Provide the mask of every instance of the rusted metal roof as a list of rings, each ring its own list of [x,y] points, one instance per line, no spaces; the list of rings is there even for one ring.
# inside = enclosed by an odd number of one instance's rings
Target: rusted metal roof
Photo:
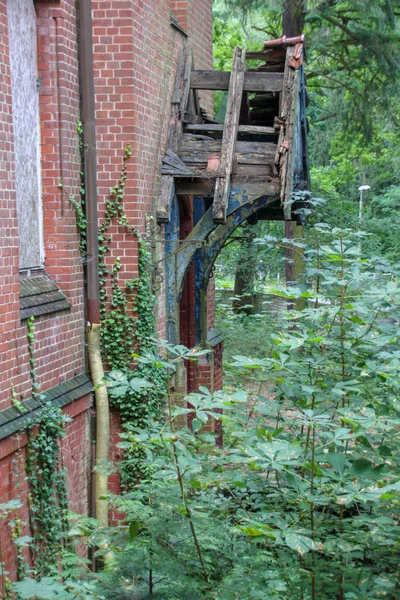
[[[279,46],[287,46],[292,45],[303,44],[305,39],[305,35],[304,34],[294,37],[289,37],[285,36],[285,35],[279,38],[273,40],[269,40],[264,42],[264,47],[269,48]]]

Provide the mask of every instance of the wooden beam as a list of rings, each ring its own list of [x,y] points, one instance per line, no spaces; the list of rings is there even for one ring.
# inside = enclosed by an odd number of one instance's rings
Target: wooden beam
[[[282,182],[282,187],[284,187],[283,206],[285,220],[292,220],[292,205],[293,197],[294,175],[295,145],[295,132],[297,123],[299,107],[300,75],[299,70],[295,70],[293,79],[292,100],[287,120],[287,138],[289,141],[289,149],[287,156],[286,176],[285,181]]]
[[[236,144],[243,90],[246,60],[246,50],[235,47],[230,80],[226,113],[222,141],[219,170],[223,172],[224,176],[217,179],[215,185],[213,209],[213,218],[215,223],[225,224],[230,186],[230,181]]]
[[[209,159],[216,154],[222,155],[222,140],[208,139],[202,139],[195,142],[191,141],[184,141],[180,155],[181,160],[189,167],[202,165],[206,165]],[[235,158],[238,164],[273,164],[275,156],[276,144],[268,142],[247,142],[237,141],[235,145]]]
[[[205,136],[188,136],[184,135],[181,147],[181,151],[178,156],[182,159],[182,154],[199,151],[203,151],[220,152],[222,147],[222,141],[217,139]],[[246,141],[235,141],[235,150],[242,153],[251,152],[268,153],[275,150],[277,144],[272,142]]]
[[[263,196],[277,196],[279,204],[280,181],[279,178],[262,175],[260,176],[244,176],[240,175],[232,177],[232,186],[237,191],[242,191],[250,201],[254,200]],[[210,179],[202,179],[178,178],[175,181],[177,195],[178,194],[196,195],[206,197],[211,197],[214,193],[214,180]]]
[[[279,132],[273,127],[269,127],[246,125],[239,125],[238,130],[239,133],[244,133],[262,135],[275,135]],[[191,132],[223,132],[224,126],[223,124],[192,124],[186,126],[186,131]]]
[[[292,206],[294,158],[295,153],[294,142],[294,135],[296,126],[299,104],[300,76],[299,70],[294,68],[290,64],[295,51],[295,47],[287,47],[284,80],[282,96],[280,118],[281,125],[275,160],[275,171],[280,176],[282,184],[281,189],[281,201],[283,208],[285,220],[291,220]]]
[[[174,89],[171,101],[172,105],[170,122],[167,145],[167,151],[177,154],[179,150],[183,132],[182,118],[187,108],[190,90],[190,78],[193,60],[191,47],[187,44],[181,52],[179,57]],[[169,174],[161,175],[159,198],[157,206],[157,220],[160,224],[169,222],[170,216],[171,201],[175,192],[174,181],[174,177]]]
[[[280,92],[283,88],[283,73],[245,72],[244,79],[243,90],[247,92]],[[191,81],[190,85],[192,89],[215,90],[229,90],[230,86],[231,73],[223,71],[204,71],[194,70],[191,74]]]
[[[164,157],[163,162],[163,169],[172,167],[173,169],[184,172],[188,173],[191,171],[176,154],[170,149],[168,149]]]

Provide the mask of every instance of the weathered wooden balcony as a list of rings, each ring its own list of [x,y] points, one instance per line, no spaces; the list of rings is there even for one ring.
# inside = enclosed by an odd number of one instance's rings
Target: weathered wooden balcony
[[[189,265],[194,264],[196,307],[196,340],[206,344],[207,328],[207,285],[217,256],[236,228],[246,220],[254,224],[258,219],[273,220],[301,220],[304,203],[294,192],[309,189],[307,157],[306,91],[303,64],[303,37],[269,41],[259,53],[235,49],[231,72],[193,70],[191,51],[187,47],[180,57],[172,100],[170,125],[167,147],[162,166],[160,191],[157,212],[158,223],[166,226],[160,230],[163,239],[167,301],[168,338],[172,342],[179,342],[179,303]],[[221,124],[200,108],[198,90],[227,90],[225,120]],[[181,216],[189,204],[193,228],[181,237]],[[246,69],[249,60],[258,66]]]
[[[170,221],[171,198],[176,194],[191,194],[212,199],[213,223],[225,224],[230,203],[236,204],[239,196],[251,203],[262,197],[270,198],[265,208],[257,210],[259,219],[296,219],[295,211],[300,204],[293,204],[293,191],[308,189],[308,179],[305,106],[306,94],[303,66],[303,37],[290,39],[284,38],[267,43],[261,52],[247,52],[236,47],[231,72],[193,70],[190,50],[180,59],[173,98],[168,147],[163,162],[161,188],[157,216],[160,223]],[[228,92],[225,123],[218,123],[199,107],[198,90],[224,90]],[[246,70],[246,60],[263,61],[260,66]]]

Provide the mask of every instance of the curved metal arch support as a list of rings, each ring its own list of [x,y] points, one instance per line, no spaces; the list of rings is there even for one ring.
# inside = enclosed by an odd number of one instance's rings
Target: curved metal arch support
[[[196,251],[200,248],[205,246],[207,247],[206,254],[210,256],[213,252],[210,247],[217,242],[218,238],[224,239],[223,243],[225,243],[226,239],[243,221],[263,208],[265,208],[277,201],[277,196],[266,195],[259,198],[250,200],[243,189],[232,190],[227,210],[227,219],[225,225],[218,225],[213,221],[212,207],[207,211],[186,239],[185,242],[178,252],[176,278],[177,296],[179,301],[182,291],[183,285],[187,270],[191,262]],[[215,256],[214,261],[220,249],[220,247]],[[229,231],[225,237],[225,231]]]
[[[226,225],[219,225],[212,233],[208,239],[207,256],[206,260],[203,264],[203,285],[207,286],[212,268],[217,258],[225,243],[235,230],[239,226],[252,215],[263,209],[267,208],[277,200],[274,198],[264,196],[254,202],[246,204],[235,211],[227,220]]]
[[[206,301],[207,290],[211,272],[217,258],[227,240],[242,223],[252,215],[274,203],[276,199],[272,197],[262,197],[254,202],[249,203],[237,209],[227,220],[225,225],[220,225],[213,231],[209,237],[206,251],[203,256],[202,271],[199,277],[200,283],[200,291],[199,295],[203,302],[203,306],[200,311],[202,315],[200,322],[200,332],[197,341],[203,344],[207,343],[207,330]]]
[[[260,210],[266,208],[277,202],[277,196],[264,196],[250,201],[243,189],[238,190],[232,190],[227,212],[227,220],[225,225],[219,225],[214,223],[212,212],[212,205],[201,218],[188,237],[179,244],[179,214],[176,197],[174,200],[170,224],[166,226],[166,237],[168,241],[165,248],[166,252],[167,311],[167,324],[168,338],[171,343],[179,343],[179,304],[187,271],[194,257],[200,255],[199,249],[201,249],[201,260],[197,261],[197,265],[195,277],[196,287],[203,304],[205,300],[205,293],[213,264],[226,241],[229,237],[241,223]],[[203,332],[202,337],[203,342],[207,332]]]

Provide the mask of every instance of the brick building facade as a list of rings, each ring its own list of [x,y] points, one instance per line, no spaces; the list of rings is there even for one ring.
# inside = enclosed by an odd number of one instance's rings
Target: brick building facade
[[[0,0],[0,67],[2,76],[0,86],[0,183],[2,191],[0,199],[0,370],[0,504],[18,496],[23,505],[19,516],[28,523],[25,473],[26,429],[41,409],[32,396],[31,359],[27,339],[27,317],[35,316],[35,354],[37,381],[45,398],[59,406],[72,418],[61,445],[64,463],[67,467],[70,507],[74,512],[90,513],[92,455],[91,420],[94,409],[85,348],[85,282],[75,214],[69,196],[79,197],[81,162],[76,125],[80,120],[79,21],[75,0]],[[131,144],[132,156],[128,163],[124,208],[131,225],[143,232],[146,218],[154,214],[159,191],[161,162],[165,150],[177,57],[184,44],[192,44],[196,68],[212,68],[212,0],[92,0],[94,75],[96,113],[98,206],[100,219],[107,198],[120,175],[125,146]],[[24,125],[22,108],[20,123],[15,103],[20,89],[22,106],[33,106],[32,73],[36,84],[39,131],[37,165],[33,151],[26,159],[15,138]],[[121,228],[115,228],[109,262],[121,258],[121,280],[130,280],[137,275],[137,243]],[[27,228],[27,239],[21,241],[21,220],[26,213],[27,194],[17,188],[22,176],[34,180],[36,171],[40,180],[35,200],[40,202]],[[194,344],[195,313],[192,309],[194,289],[190,274],[182,303],[182,343]],[[0,530],[2,557],[11,578],[15,578],[16,562],[9,529],[5,524]],[[198,378],[190,371],[188,389],[193,389],[196,381],[221,386],[220,359],[216,373],[207,361],[199,367]],[[25,54],[19,48],[18,35],[25,35],[12,6],[18,5],[19,19],[29,19],[36,37],[29,40]],[[157,305],[157,328],[160,338],[166,338],[165,289],[160,289]],[[203,92],[202,104],[211,111],[211,93]],[[30,260],[29,248],[37,244],[39,258]],[[118,415],[113,415],[113,439],[117,439]],[[27,248],[25,264],[21,265],[22,243]],[[211,309],[208,325],[212,328]]]

